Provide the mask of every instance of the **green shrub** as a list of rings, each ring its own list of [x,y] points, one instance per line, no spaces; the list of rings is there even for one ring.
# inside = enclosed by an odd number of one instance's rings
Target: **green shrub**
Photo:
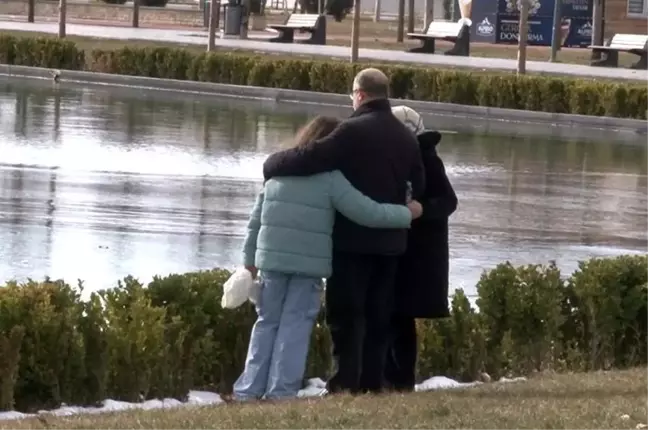
[[[114,51],[96,50],[85,53],[71,42],[50,38],[17,38],[10,36],[0,36],[0,63],[162,78],[241,85],[248,85],[343,94],[349,93],[353,77],[362,66],[333,61],[300,59],[286,60],[252,54],[228,53],[196,53],[180,48],[136,48],[126,47]],[[648,89],[641,83],[611,83],[594,80],[537,76],[518,76],[502,73],[479,73],[468,71],[445,70],[390,64],[377,64],[390,78],[391,97],[397,98],[513,109],[522,109],[554,113],[564,113],[646,119],[648,104]]]
[[[8,334],[0,333],[0,411],[5,410],[12,410],[14,406],[14,393],[19,371],[21,345],[25,330],[22,326],[13,326]]]
[[[153,306],[142,285],[136,279],[128,277],[115,288],[98,292],[105,304],[106,338],[108,349],[108,391],[109,395],[131,402],[135,402],[149,398],[149,392],[155,389],[156,382],[155,377],[158,373],[158,369],[167,359],[167,353],[170,346],[165,342],[166,316],[165,308]]]
[[[9,355],[20,354],[17,380],[15,385],[13,399],[17,408],[23,410],[52,407],[64,402],[70,403],[84,401],[76,390],[80,383],[80,377],[83,373],[83,347],[82,338],[78,330],[78,323],[82,316],[82,306],[78,292],[62,281],[53,281],[47,280],[41,283],[30,281],[21,285],[11,281],[4,288],[0,288],[0,333],[10,333],[17,327],[21,327],[24,332],[19,351],[12,351]]]
[[[449,346],[450,357],[449,364],[451,375],[462,380],[473,381],[479,378],[479,375],[484,368],[485,350],[484,334],[480,322],[479,316],[472,307],[468,299],[463,292],[464,291],[460,289],[456,291],[451,304],[451,308]]]
[[[539,371],[548,368],[553,368],[556,358],[555,354],[560,353],[560,330],[564,317],[562,310],[564,295],[564,284],[559,271],[554,264],[547,266],[534,265],[515,267],[507,262],[482,275],[477,286],[478,295],[477,304],[479,308],[486,339],[486,346],[489,351],[486,368],[488,372],[500,377],[505,373],[527,373],[534,370]]]
[[[154,278],[146,287],[130,276],[113,288],[90,294],[87,300],[81,300],[83,285],[75,289],[62,281],[8,283],[0,289],[0,410],[15,409],[27,411],[55,407],[62,403],[95,405],[106,398],[138,402],[146,399],[172,397],[183,400],[191,388],[228,392],[243,369],[250,332],[257,315],[248,303],[234,310],[220,308],[223,285],[231,272],[220,269]],[[479,312],[475,311],[461,289],[452,298],[450,318],[417,321],[419,359],[417,371],[420,379],[439,374],[467,381],[478,379],[484,370],[494,376],[525,374],[544,369],[566,370],[599,369],[647,365],[648,263],[647,256],[626,256],[609,259],[595,259],[584,262],[570,278],[564,280],[554,264],[516,267],[506,262],[483,274],[477,286]],[[311,339],[306,377],[326,376],[331,367],[331,344],[322,309]]]
[[[647,343],[648,261],[647,256],[623,256],[613,259],[593,259],[579,264],[579,268],[569,280],[568,287],[570,303],[574,315],[570,335],[575,336],[574,343],[582,354],[583,365],[584,369],[609,369],[615,367],[625,367],[646,364],[648,347]]]
[[[183,343],[177,352],[179,359],[177,371],[184,375],[182,382],[185,392],[194,387],[210,388],[222,392],[229,392],[240,372],[246,356],[250,331],[256,317],[253,307],[247,304],[235,310],[223,309],[220,304],[224,284],[231,272],[223,270],[214,270],[180,275],[172,275],[162,278],[156,277],[149,285],[148,294],[154,306],[166,309],[167,323],[175,319],[182,322],[188,331]]]

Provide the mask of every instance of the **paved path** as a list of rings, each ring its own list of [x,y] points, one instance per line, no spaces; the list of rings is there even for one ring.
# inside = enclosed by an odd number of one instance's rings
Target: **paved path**
[[[161,42],[202,45],[206,45],[206,32],[195,29],[165,29],[110,27],[96,25],[68,24],[66,32],[70,35],[115,39],[147,40]],[[463,67],[479,69],[516,70],[516,60],[478,57],[460,57],[410,53],[392,50],[366,49],[360,48],[359,53],[360,59],[383,61],[424,64],[434,66],[442,66]],[[217,38],[216,45],[228,48],[299,55],[321,56],[339,58],[348,58],[350,54],[348,47],[334,46],[320,46],[300,44],[283,44],[266,42],[262,39],[251,40],[225,39]],[[526,71],[549,74],[557,74],[625,80],[648,80],[648,72],[644,71],[619,68],[601,68],[582,65],[528,61]],[[55,23],[40,22],[35,23],[0,21],[0,30],[18,30],[48,33],[57,33],[59,26]]]

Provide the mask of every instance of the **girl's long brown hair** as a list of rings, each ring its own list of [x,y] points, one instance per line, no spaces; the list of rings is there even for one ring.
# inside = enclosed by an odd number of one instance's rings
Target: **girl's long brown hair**
[[[293,141],[293,146],[303,146],[311,143],[328,135],[341,123],[337,118],[326,116],[317,116],[298,131]]]

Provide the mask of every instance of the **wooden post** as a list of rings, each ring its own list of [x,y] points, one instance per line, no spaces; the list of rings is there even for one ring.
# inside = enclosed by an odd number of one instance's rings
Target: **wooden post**
[[[422,31],[427,31],[427,29],[429,25],[434,19],[434,0],[425,0],[424,22],[424,30]]]
[[[398,14],[397,21],[398,19],[397,30],[397,42],[402,43],[404,39],[404,26],[405,4],[405,0],[398,0]]]
[[[28,0],[28,15],[27,20],[29,23],[33,23],[34,22],[35,8],[35,0]]]
[[[358,61],[359,42],[359,33],[360,21],[361,7],[360,0],[355,0],[355,1],[352,30],[351,51],[351,55],[350,62],[354,63]]]
[[[381,0],[375,0],[374,12],[374,16],[373,20],[374,22],[378,22],[380,21],[381,9]]]
[[[139,18],[140,4],[140,0],[133,0],[133,8],[132,23],[132,27],[137,28],[139,27]]]
[[[592,21],[592,38],[591,45],[599,46],[603,45],[604,34],[603,29],[603,7],[602,0],[593,0]],[[591,60],[601,60],[601,52],[595,52],[597,53],[592,52]]]
[[[521,0],[521,6],[519,22],[519,35],[518,46],[517,69],[517,74],[521,75],[526,73],[526,51],[528,39],[528,20],[529,0]]]
[[[556,60],[558,50],[560,50],[562,38],[561,34],[562,12],[561,14],[562,0],[555,0],[554,3],[553,26],[551,47],[550,62],[555,62]]]
[[[59,22],[58,37],[61,38],[65,38],[66,34],[66,0],[59,0]]]
[[[414,32],[415,22],[415,0],[408,0],[408,33],[412,33]]]
[[[209,5],[210,9],[210,13],[208,33],[208,44],[207,51],[212,52],[215,48],[215,43],[216,29],[218,26],[217,17],[218,19],[218,10],[219,4],[214,0],[210,0]]]

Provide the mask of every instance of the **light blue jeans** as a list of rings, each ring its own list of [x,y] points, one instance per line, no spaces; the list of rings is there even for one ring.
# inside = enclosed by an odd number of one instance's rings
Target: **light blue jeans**
[[[234,396],[236,400],[243,401],[263,398],[270,399],[281,399],[295,397],[302,386],[312,329],[319,312],[321,303],[322,279],[278,272],[262,272],[261,277],[261,292],[256,308],[258,316],[252,330],[244,371],[234,385]]]

